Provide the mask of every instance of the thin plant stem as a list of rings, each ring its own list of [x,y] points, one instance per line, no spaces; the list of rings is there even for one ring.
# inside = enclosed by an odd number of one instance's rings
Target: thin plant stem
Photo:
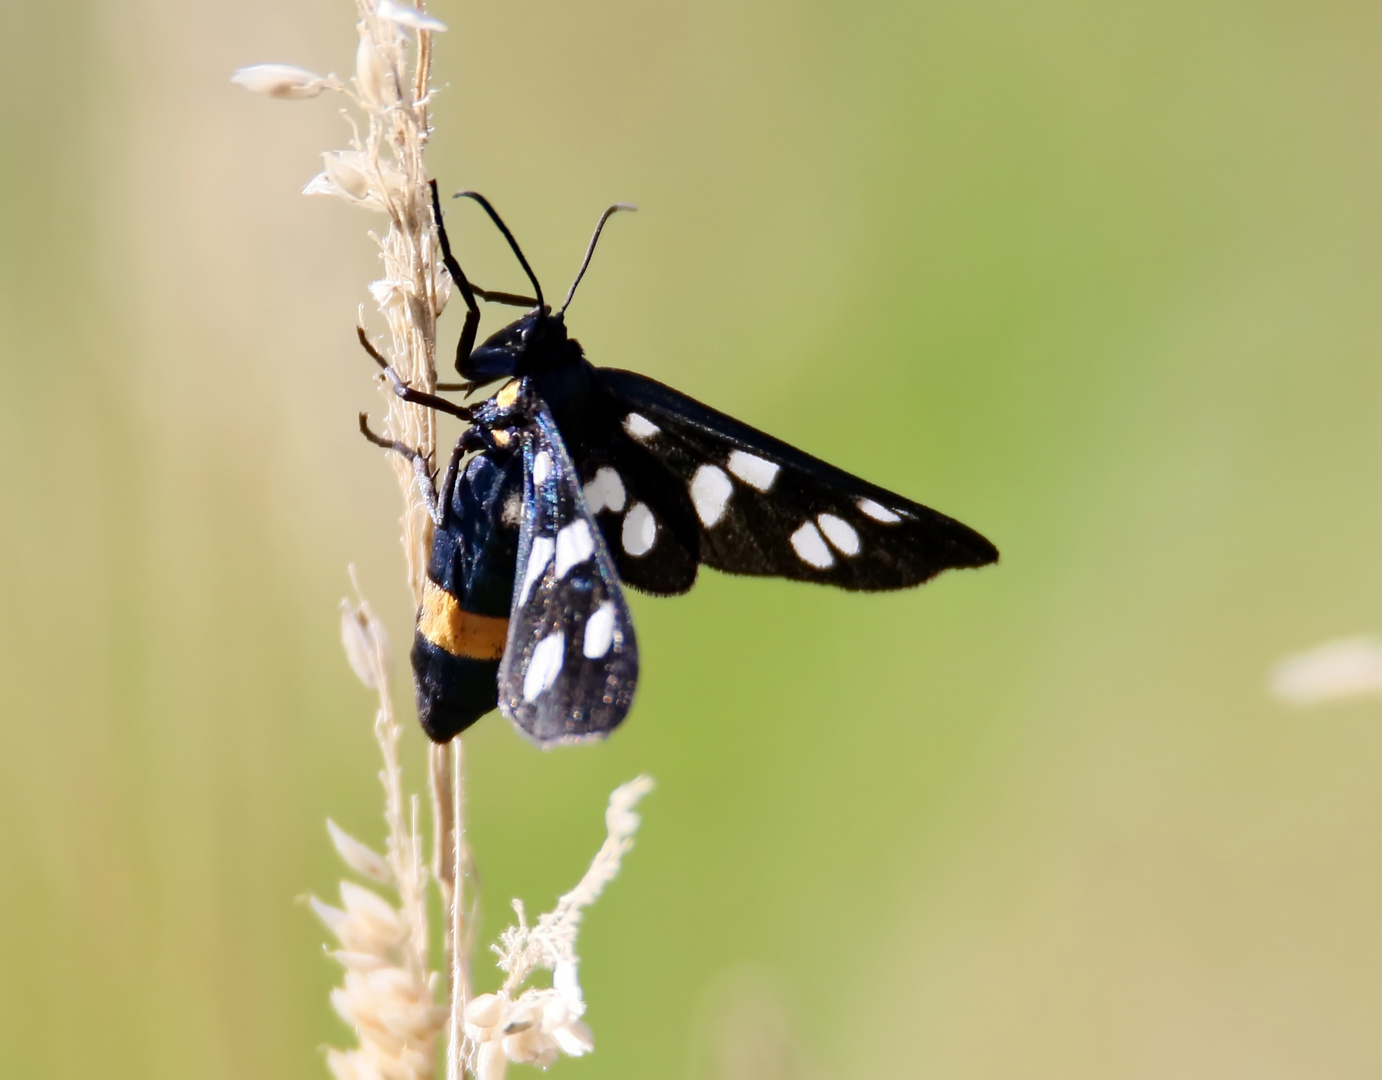
[[[451,855],[452,895],[448,924],[448,935],[454,943],[449,971],[451,987],[447,1072],[448,1080],[463,1080],[469,1055],[464,1022],[465,1009],[471,998],[470,963],[467,929],[465,925],[464,880],[469,858],[465,837],[464,777],[464,743],[458,736],[451,742],[452,806],[453,846]]]

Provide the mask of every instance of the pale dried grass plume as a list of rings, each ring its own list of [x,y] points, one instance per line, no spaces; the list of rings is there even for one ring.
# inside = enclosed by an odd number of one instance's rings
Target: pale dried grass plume
[[[380,776],[385,795],[386,851],[382,856],[328,821],[328,829],[335,848],[348,867],[372,883],[393,890],[397,901],[386,900],[378,891],[347,881],[340,883],[340,908],[311,897],[313,909],[341,946],[331,954],[344,968],[343,984],[330,996],[335,1010],[355,1031],[360,1046],[352,1051],[328,1050],[327,1062],[336,1080],[428,1080],[435,1075],[436,1036],[444,1027],[450,1010],[436,1004],[437,976],[429,969],[426,900],[428,873],[420,829],[418,799],[405,800],[398,751],[401,730],[391,705],[387,635],[365,601],[342,603],[342,638],[347,656],[360,681],[379,695],[374,730],[385,764]]]
[[[1306,706],[1363,698],[1382,699],[1382,641],[1374,636],[1361,636],[1327,642],[1307,651],[1285,658],[1274,667],[1269,678],[1270,691],[1280,702],[1295,706]]]
[[[307,183],[305,193],[329,195],[388,217],[383,236],[371,232],[378,244],[384,274],[369,289],[389,331],[380,351],[403,380],[424,392],[435,389],[436,321],[450,294],[450,279],[439,262],[424,155],[429,135],[431,34],[446,27],[423,10],[385,0],[355,0],[357,38],[353,77],[348,82],[287,64],[261,64],[239,69],[232,78],[239,86],[277,98],[306,99],[331,90],[350,106],[342,110],[350,130],[349,147],[323,154],[323,171]],[[460,740],[451,747],[431,747],[431,805],[436,826],[433,861],[447,913],[443,930],[449,999],[457,1012],[468,996],[461,940],[463,871],[467,863],[461,826],[463,801]],[[400,455],[388,455],[403,497],[402,540],[414,605],[420,603],[433,526],[410,465]],[[429,462],[435,455],[435,418],[430,410],[398,399],[382,377],[378,383],[387,403],[383,426],[385,435],[415,449]],[[464,1051],[459,1018],[452,1021],[448,1073],[455,1078]],[[359,644],[347,632],[346,648],[358,675]]]
[[[427,392],[435,387],[436,320],[450,295],[450,279],[439,262],[424,155],[429,135],[431,33],[445,30],[444,24],[419,9],[385,1],[356,0],[358,41],[353,76],[348,82],[287,64],[260,64],[238,69],[232,80],[250,90],[280,98],[309,98],[330,90],[341,95],[354,109],[343,110],[351,132],[348,148],[323,153],[323,170],[306,184],[305,193],[331,196],[388,216],[388,229],[377,236],[384,275],[369,287],[390,334],[381,351],[403,380]],[[420,600],[432,526],[407,461],[392,457],[404,496],[403,540],[415,602]],[[434,417],[429,409],[397,399],[382,378],[379,384],[387,402],[385,434],[431,457],[435,446]]]
[[[429,1080],[435,1075],[436,1037],[447,1030],[447,1079],[500,1080],[511,1061],[550,1066],[562,1052],[575,1057],[594,1049],[577,975],[576,936],[582,913],[617,872],[639,822],[634,806],[653,784],[643,777],[614,791],[606,815],[607,839],[581,882],[530,928],[517,901],[518,925],[505,932],[497,949],[505,979],[499,991],[471,1000],[469,938],[463,889],[470,861],[465,841],[462,739],[431,749],[429,776],[434,839],[430,874],[419,829],[419,801],[405,798],[398,748],[401,731],[391,707],[387,637],[363,599],[342,604],[342,642],[353,671],[379,697],[374,730],[384,761],[386,844],[382,855],[327,821],[332,841],[345,864],[373,887],[343,881],[339,908],[312,897],[312,906],[340,944],[331,954],[346,972],[331,1002],[358,1038],[356,1049],[327,1051],[327,1065],[338,1080]],[[388,227],[377,240],[384,273],[368,289],[389,333],[379,350],[403,382],[428,393],[436,388],[436,321],[450,296],[451,280],[441,263],[423,154],[429,135],[431,35],[447,27],[424,10],[386,0],[356,0],[358,45],[349,81],[286,64],[260,64],[239,69],[231,81],[249,90],[278,99],[311,99],[329,92],[341,95],[351,135],[348,147],[323,153],[323,170],[306,184],[304,194],[329,195],[387,217]],[[400,455],[389,454],[404,500],[402,539],[414,605],[421,601],[433,525],[409,463]],[[418,471],[436,458],[435,417],[430,409],[400,400],[382,377],[378,383],[387,403],[382,429],[387,437],[419,451]],[[438,1004],[439,975],[429,970],[425,888],[435,878],[442,894],[446,1005]],[[550,988],[525,985],[542,968],[553,975]]]
[[[477,1048],[473,1067],[478,1080],[503,1080],[509,1062],[537,1065],[545,1068],[555,1063],[561,1053],[579,1057],[594,1050],[593,1035],[582,1019],[586,1008],[578,977],[576,941],[583,912],[618,873],[623,857],[631,850],[640,819],[633,808],[655,786],[649,777],[641,776],[617,788],[610,797],[605,817],[607,837],[582,879],[530,928],[521,901],[512,901],[517,923],[501,933],[500,944],[492,947],[507,978],[496,993],[478,995],[464,1009],[467,1036]],[[524,986],[540,968],[551,972],[551,988]]]

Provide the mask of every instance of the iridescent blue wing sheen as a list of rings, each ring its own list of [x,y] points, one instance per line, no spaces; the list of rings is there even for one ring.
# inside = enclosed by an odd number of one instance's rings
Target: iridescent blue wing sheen
[[[498,676],[500,710],[533,741],[544,746],[605,736],[622,721],[631,706],[638,674],[637,648],[631,618],[610,553],[586,501],[580,478],[547,406],[536,399],[530,409],[530,424],[522,434],[524,466],[523,510],[507,644]]]

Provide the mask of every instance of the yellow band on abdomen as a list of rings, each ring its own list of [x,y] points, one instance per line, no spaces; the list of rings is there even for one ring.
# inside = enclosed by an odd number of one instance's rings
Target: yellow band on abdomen
[[[479,660],[497,660],[503,657],[509,619],[464,612],[454,596],[430,580],[425,581],[422,605],[418,615],[417,629],[428,642],[455,656]]]

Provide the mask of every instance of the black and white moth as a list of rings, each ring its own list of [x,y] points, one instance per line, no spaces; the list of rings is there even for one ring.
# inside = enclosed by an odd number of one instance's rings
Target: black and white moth
[[[469,191],[503,233],[535,289],[533,298],[484,290],[469,282],[450,249],[433,183],[433,208],[444,262],[468,309],[454,364],[468,390],[508,379],[495,394],[471,409],[404,384],[360,331],[360,338],[401,397],[467,420],[438,491],[427,461],[414,449],[373,435],[362,414],[361,429],[373,442],[409,456],[436,526],[412,653],[419,714],[428,737],[445,743],[496,707],[540,746],[608,735],[630,709],[638,673],[637,644],[622,585],[659,596],[689,591],[701,565],[736,574],[784,577],[859,591],[894,590],[918,585],[946,569],[984,566],[999,556],[985,537],[949,517],[853,476],[643,375],[591,365],[565,328],[564,315],[613,207],[602,216],[564,304],[553,312],[514,237],[485,198]],[[476,347],[480,300],[530,307],[530,311]]]

